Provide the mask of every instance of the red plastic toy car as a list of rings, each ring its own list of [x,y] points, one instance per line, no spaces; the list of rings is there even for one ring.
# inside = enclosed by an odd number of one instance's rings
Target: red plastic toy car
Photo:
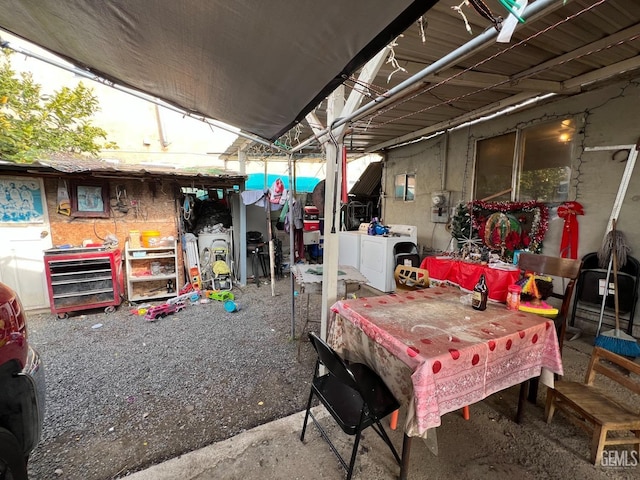
[[[11,478],[15,480],[27,480],[27,463],[29,455],[38,443],[41,437],[44,414],[45,388],[44,379],[44,370],[39,354],[28,344],[26,318],[21,303],[15,292],[5,284],[0,283],[0,478]]]

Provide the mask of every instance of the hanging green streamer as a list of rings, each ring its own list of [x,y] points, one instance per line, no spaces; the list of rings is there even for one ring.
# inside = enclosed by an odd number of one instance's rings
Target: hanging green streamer
[[[499,0],[503,7],[518,19],[519,22],[524,23],[525,23],[525,21],[517,12],[517,10],[520,6],[516,1],[512,0]]]

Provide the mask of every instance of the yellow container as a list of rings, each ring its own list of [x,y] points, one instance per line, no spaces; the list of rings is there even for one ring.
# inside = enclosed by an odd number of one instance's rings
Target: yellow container
[[[143,247],[147,248],[151,248],[157,246],[160,240],[161,236],[159,231],[153,230],[145,230],[147,231],[142,231],[141,236],[141,242]]]
[[[137,230],[130,230],[129,233],[129,244],[130,248],[140,248],[141,246],[141,236],[139,231]]]

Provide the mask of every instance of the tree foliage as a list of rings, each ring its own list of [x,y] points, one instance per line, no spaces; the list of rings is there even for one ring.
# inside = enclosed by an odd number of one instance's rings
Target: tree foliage
[[[107,141],[107,132],[101,128],[92,125],[92,117],[99,109],[99,103],[92,90],[81,82],[74,88],[64,87],[50,94],[43,94],[41,86],[34,81],[30,73],[18,74],[12,69],[10,59],[11,52],[3,49],[0,55],[0,155],[3,159],[21,163],[28,163],[52,153],[90,154],[95,156],[104,148],[118,148],[115,143]]]

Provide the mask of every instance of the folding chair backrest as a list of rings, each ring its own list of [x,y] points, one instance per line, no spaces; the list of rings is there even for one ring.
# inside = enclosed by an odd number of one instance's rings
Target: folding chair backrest
[[[360,393],[356,380],[344,361],[328,344],[314,333],[310,332],[308,334],[310,341],[317,353],[320,363],[324,365],[330,373],[343,383]]]
[[[403,254],[418,254],[418,250],[416,244],[412,242],[399,242],[394,245],[393,250],[394,255]]]

